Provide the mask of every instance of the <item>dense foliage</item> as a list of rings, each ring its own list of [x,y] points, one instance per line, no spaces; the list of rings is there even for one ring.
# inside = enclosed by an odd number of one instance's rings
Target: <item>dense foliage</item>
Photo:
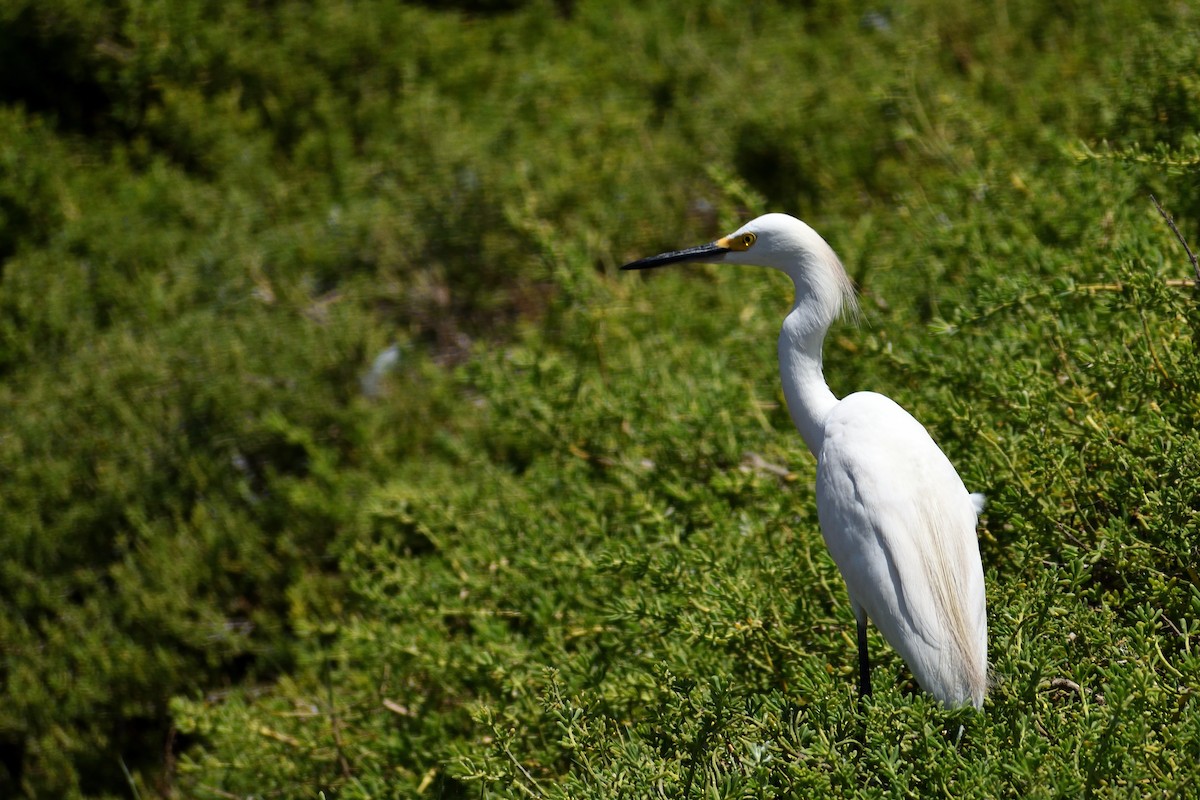
[[[1200,792],[1200,299],[1187,253],[1148,197],[1156,194],[1195,249],[1200,239],[1200,20],[1190,2],[844,3],[469,3],[12,0],[0,12],[0,796],[48,798],[411,797],[1193,796]],[[838,394],[865,387],[891,394],[923,421],[989,506],[981,527],[995,684],[982,715],[945,711],[915,689],[903,665],[874,633],[878,691],[860,710],[854,699],[853,624],[843,586],[820,540],[811,488],[813,466],[781,403],[773,344],[792,287],[766,270],[687,267],[643,278],[614,271],[629,258],[712,239],[765,209],[804,216],[838,249],[863,292],[863,321],[836,327],[826,347],[827,377]]]

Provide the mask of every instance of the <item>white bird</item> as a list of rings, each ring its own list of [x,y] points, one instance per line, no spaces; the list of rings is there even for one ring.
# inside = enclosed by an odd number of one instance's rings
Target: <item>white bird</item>
[[[854,287],[835,252],[809,225],[787,214],[771,213],[754,219],[730,235],[704,245],[645,258],[621,267],[627,270],[648,269],[681,262],[722,262],[763,266],[786,272],[795,285],[795,301],[782,326],[777,349],[783,388],[791,418],[817,461],[816,500],[822,536],[847,586],[857,625],[860,695],[871,694],[865,624],[870,618],[907,664],[920,686],[947,706],[982,705],[987,686],[987,629],[984,578],[975,530],[984,497],[969,494],[953,466],[922,425],[890,398],[873,392],[857,392],[839,400],[828,387],[822,370],[822,344],[828,328],[844,309],[856,309]]]

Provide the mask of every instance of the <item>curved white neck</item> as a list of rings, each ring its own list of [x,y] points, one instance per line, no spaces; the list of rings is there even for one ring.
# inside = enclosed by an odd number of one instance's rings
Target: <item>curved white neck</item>
[[[822,343],[831,320],[825,319],[814,296],[803,292],[798,288],[798,298],[793,308],[784,321],[778,342],[778,352],[782,384],[789,412],[793,421],[811,452],[817,457],[822,446],[826,419],[838,401],[825,381],[822,368]]]

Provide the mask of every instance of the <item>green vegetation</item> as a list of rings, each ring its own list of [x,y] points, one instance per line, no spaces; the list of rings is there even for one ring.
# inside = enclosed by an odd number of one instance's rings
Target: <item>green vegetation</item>
[[[885,4],[512,2],[400,5],[382,0],[291,2],[13,0],[0,16],[0,796],[36,798],[269,797],[1198,797],[1200,792],[1200,296],[1185,252],[1148,197],[1155,193],[1195,248],[1200,242],[1200,23],[1192,3],[1002,1],[980,8],[939,0]],[[825,353],[834,391],[874,389],[895,397],[928,426],[972,488],[990,496],[980,535],[988,586],[994,687],[982,715],[945,711],[915,689],[901,661],[875,636],[877,695],[857,709],[852,614],[817,529],[810,458],[783,409],[773,349],[791,285],[764,270],[686,266],[644,278],[615,272],[624,260],[716,237],[763,210],[786,210],[811,222],[839,251],[863,292],[864,321],[835,327]],[[363,382],[382,353],[393,365]]]

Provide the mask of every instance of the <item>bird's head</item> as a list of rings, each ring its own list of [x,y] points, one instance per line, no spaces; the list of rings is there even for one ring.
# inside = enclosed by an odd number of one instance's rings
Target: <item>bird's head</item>
[[[853,286],[836,254],[820,235],[803,221],[782,213],[769,213],[750,221],[729,235],[706,244],[644,258],[622,266],[622,270],[645,270],[677,263],[730,263],[761,266],[776,269],[788,274],[796,285],[798,296],[815,295],[822,305],[833,310],[834,315],[844,306],[853,309],[855,305]]]

